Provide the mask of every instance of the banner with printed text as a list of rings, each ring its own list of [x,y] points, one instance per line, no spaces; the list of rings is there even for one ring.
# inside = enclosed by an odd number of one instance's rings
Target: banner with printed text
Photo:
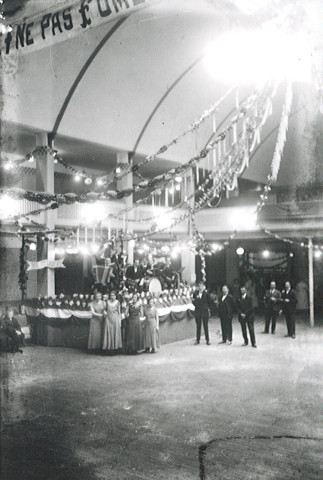
[[[54,260],[56,261],[51,261],[47,259],[43,259],[45,260],[38,261],[32,262],[34,261],[27,261],[28,265],[27,271],[35,270],[39,270],[47,267],[48,268],[56,269],[57,268],[66,268],[62,261],[65,259]]]
[[[73,37],[89,29],[121,18],[161,0],[87,0],[67,1],[65,7],[58,10],[35,17],[31,17],[22,23],[16,25],[12,25],[13,30],[1,36],[1,56],[5,58],[7,56],[15,53],[29,53],[42,48],[51,46],[57,43]]]

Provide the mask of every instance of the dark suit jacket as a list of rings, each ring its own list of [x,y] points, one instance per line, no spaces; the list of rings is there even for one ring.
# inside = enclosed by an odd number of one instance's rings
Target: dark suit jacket
[[[131,265],[127,268],[126,272],[126,276],[128,279],[135,280],[141,279],[144,275],[144,273],[142,267],[140,266],[138,266],[135,272],[135,267],[132,265]]]
[[[232,295],[228,294],[225,299],[226,300],[222,301],[222,295],[219,299],[219,305],[218,309],[220,318],[231,320],[232,320],[234,311],[235,309],[235,303],[234,299]]]
[[[278,313],[281,308],[281,293],[279,290],[275,289],[272,294],[270,290],[266,290],[264,298],[265,306],[267,310],[272,310]]]
[[[242,319],[241,314],[245,314],[246,315],[245,319],[246,321],[250,321],[254,320],[254,311],[251,297],[247,294],[245,298],[240,297],[237,302],[237,306],[239,317],[239,321],[243,320]]]
[[[13,332],[17,330],[17,331],[21,332],[21,327],[17,319],[14,316],[11,321],[7,316],[4,316],[1,320],[1,326],[4,330],[13,331]]]
[[[288,293],[284,290],[282,293],[282,303],[283,309],[285,313],[295,313],[296,311],[297,298],[296,293],[293,289],[290,289]],[[287,302],[283,301],[286,299],[290,300]]]
[[[204,312],[204,313],[208,312],[209,307],[210,303],[210,298],[208,293],[205,289],[202,293],[202,295],[201,299],[199,295],[200,291],[196,290],[193,295],[193,304],[195,307],[195,311],[200,312]]]

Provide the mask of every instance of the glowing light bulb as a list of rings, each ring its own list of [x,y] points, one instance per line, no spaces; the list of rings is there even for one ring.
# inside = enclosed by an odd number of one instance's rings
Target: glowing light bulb
[[[86,179],[85,177],[84,183],[87,185],[91,185],[92,183],[92,178],[88,177]]]

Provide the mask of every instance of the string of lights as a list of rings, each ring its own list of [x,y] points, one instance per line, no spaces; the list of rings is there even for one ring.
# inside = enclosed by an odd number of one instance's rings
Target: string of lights
[[[2,6],[4,2],[4,0],[0,0],[0,34],[3,35],[12,32],[13,29],[11,25],[7,24],[5,21],[6,19],[5,15],[3,11],[3,7]]]

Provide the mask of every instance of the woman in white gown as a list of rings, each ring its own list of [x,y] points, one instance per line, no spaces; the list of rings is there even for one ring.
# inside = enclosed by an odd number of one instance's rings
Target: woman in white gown
[[[116,297],[116,294],[113,290],[110,294],[110,299],[106,303],[106,313],[104,325],[103,338],[103,344],[102,346],[103,350],[114,352],[117,350],[122,348],[121,318],[121,307],[119,302]]]

